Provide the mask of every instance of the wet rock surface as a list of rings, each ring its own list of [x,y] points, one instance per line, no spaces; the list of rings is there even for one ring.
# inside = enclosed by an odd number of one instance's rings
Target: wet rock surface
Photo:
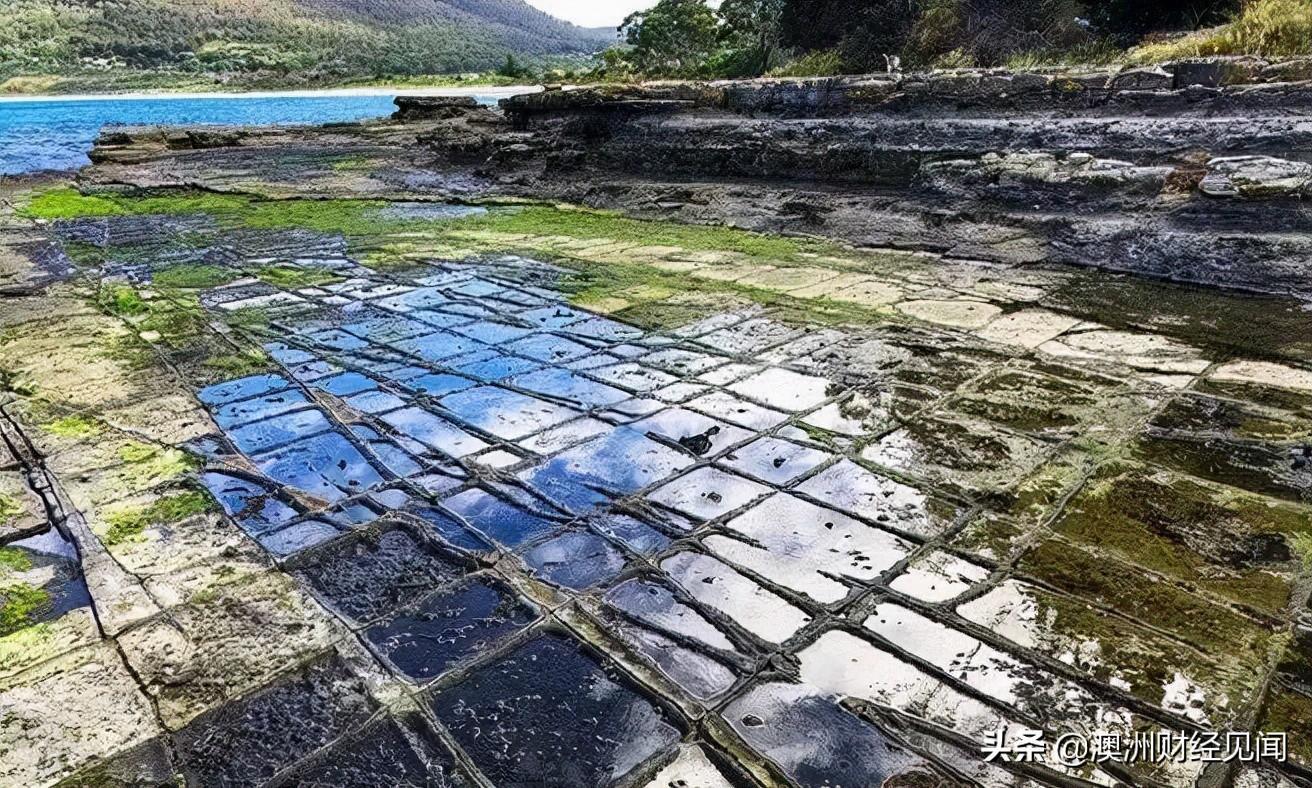
[[[27,194],[0,215],[0,248],[22,286],[0,298],[0,784],[452,785],[1052,785],[1287,786],[1307,783],[1309,702],[1307,549],[1312,535],[1312,315],[1297,297],[1246,295],[1032,261],[1025,234],[993,236],[1009,253],[982,261],[628,219],[567,206],[451,204],[434,196],[580,195],[593,182],[499,181],[485,154],[512,133],[530,148],[573,107],[544,106],[524,133],[496,114],[450,105],[413,106],[408,121],[321,130],[107,138],[79,193]],[[989,733],[1005,725],[1048,734],[1288,730],[1291,760],[1260,765],[1102,764],[1081,769],[982,760]],[[1120,157],[1007,153],[964,166],[959,150],[926,180],[964,200],[1101,193],[1099,209],[1151,214],[1164,174],[1153,150]],[[671,87],[589,155],[619,155],[643,124],[720,128],[727,120],[679,113],[756,105],[816,113],[794,91],[718,87],[707,95]],[[1105,101],[1066,105],[1110,123],[1138,99],[1170,108],[1193,133],[1229,120],[1229,104],[1280,114],[1263,96],[1212,96],[1209,112],[1179,109],[1169,73],[1088,76]],[[763,209],[761,185],[718,178],[711,189],[616,181],[610,195],[645,194],[642,212],[702,219]],[[907,98],[911,84],[850,86],[847,98],[991,129],[984,75],[962,75],[953,100]],[[1221,165],[1240,201],[1272,199],[1298,169],[1246,161]],[[70,270],[53,279],[37,246],[68,257]],[[794,220],[760,214],[746,225],[795,231]],[[791,193],[797,216],[833,217]],[[1227,215],[1243,230],[1257,203]],[[187,180],[219,191],[165,190]],[[848,106],[824,122],[865,117]],[[914,221],[897,232],[930,238]]]
[[[199,784],[256,785],[267,783],[289,763],[294,763],[328,744],[368,718],[371,708],[362,688],[341,666],[330,662],[314,666],[287,682],[201,717],[179,732],[176,739],[182,760],[191,766],[183,770],[188,780]]]
[[[436,693],[432,700],[433,709],[488,777],[499,785],[543,780],[568,785],[606,785],[678,740],[679,732],[664,719],[663,711],[615,680],[578,645],[546,633],[451,688]]]

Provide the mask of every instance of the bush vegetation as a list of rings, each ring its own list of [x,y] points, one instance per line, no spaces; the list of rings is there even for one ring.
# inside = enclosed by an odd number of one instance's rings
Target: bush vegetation
[[[1248,54],[1271,57],[1304,55],[1312,54],[1312,0],[1254,0],[1245,6],[1237,17],[1227,24],[1189,34],[1174,40],[1143,45],[1131,50],[1130,58],[1137,62],[1150,62],[1189,57]]]
[[[1147,62],[1201,55],[1251,54],[1282,56],[1312,54],[1312,0],[1010,0],[724,0],[715,11],[704,0],[661,0],[648,10],[630,16],[620,30],[627,46],[606,53],[598,73],[604,78],[629,79],[641,76],[726,77],[765,75],[814,76],[907,69],[989,66],[1033,67],[1053,65]]]

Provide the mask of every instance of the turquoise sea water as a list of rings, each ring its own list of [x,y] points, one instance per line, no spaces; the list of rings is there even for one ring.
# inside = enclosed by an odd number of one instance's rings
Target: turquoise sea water
[[[392,95],[300,95],[275,96],[171,97],[24,100],[0,100],[0,175],[13,175],[38,171],[78,169],[88,163],[87,153],[101,128],[107,125],[178,124],[225,124],[260,125],[313,124],[359,120],[388,116],[395,110]],[[494,103],[497,95],[475,96],[484,103]]]

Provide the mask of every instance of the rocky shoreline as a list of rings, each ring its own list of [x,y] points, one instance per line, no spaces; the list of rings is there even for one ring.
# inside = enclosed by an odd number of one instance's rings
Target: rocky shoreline
[[[1086,265],[1174,280],[1272,293],[1312,295],[1312,244],[1304,198],[1312,192],[1312,82],[1268,81],[1303,76],[1308,64],[1232,59],[1145,69],[1035,73],[968,71],[874,77],[648,85],[554,90],[502,100],[502,113],[459,99],[401,97],[395,121],[361,128],[356,140],[413,135],[412,158],[464,177],[458,189],[444,183],[417,190],[430,198],[504,196],[564,200],[653,218],[825,236],[864,246],[896,247],[1001,263]],[[101,138],[94,157],[100,162],[130,161],[143,149],[249,147],[286,137],[328,143],[352,132],[344,128],[320,132],[222,131],[113,131]]]
[[[108,129],[73,185],[10,184],[0,217],[0,785],[524,785],[745,788],[810,785],[1287,788],[1312,786],[1312,317],[1301,192],[1306,188],[1304,83],[1231,84],[1194,63],[1188,72],[1083,74],[1088,93],[1055,88],[1073,75],[958,74],[549,91],[492,108],[453,98],[401,98],[396,119],[312,128]],[[1078,766],[984,759],[999,728],[1063,737],[1288,733],[1286,760],[1112,759]]]

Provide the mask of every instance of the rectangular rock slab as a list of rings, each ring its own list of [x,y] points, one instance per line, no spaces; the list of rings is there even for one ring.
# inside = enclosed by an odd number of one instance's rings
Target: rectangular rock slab
[[[343,630],[334,625],[327,613],[297,588],[288,576],[273,572],[263,572],[257,575],[237,578],[193,595],[190,602],[170,610],[169,618],[157,618],[120,636],[119,643],[131,666],[156,701],[163,722],[172,729],[181,728],[199,714],[264,684],[269,678],[328,646]]]
[[[29,488],[22,472],[18,470],[0,470],[0,499],[7,513],[0,516],[0,544],[40,532],[46,527],[46,518],[43,503]]]
[[[107,635],[113,636],[133,625],[158,613],[160,609],[156,602],[148,595],[140,581],[126,571],[102,546],[98,538],[90,531],[81,515],[74,514],[65,521],[81,553],[81,565],[87,587],[93,601],[101,627]]]
[[[366,693],[363,682],[336,659],[328,659],[311,666],[293,678],[267,688],[199,718],[174,736],[188,784],[233,786],[266,784],[273,777],[367,721],[375,706]]]
[[[1031,309],[1005,315],[993,321],[978,331],[979,336],[985,339],[1003,344],[1033,349],[1059,336],[1080,323],[1079,319],[1040,309]]]
[[[682,734],[668,712],[631,688],[609,666],[594,659],[587,650],[562,635],[547,633],[469,674],[461,683],[438,691],[429,701],[434,713],[489,779],[497,785],[545,784],[600,787],[616,784],[642,764],[678,742]]]
[[[1312,372],[1269,362],[1245,360],[1237,360],[1225,364],[1219,367],[1209,376],[1209,380],[1243,383],[1289,389],[1306,392],[1312,392]]]
[[[677,757],[646,784],[645,788],[668,788],[672,786],[686,786],[686,788],[733,788],[733,784],[720,771],[707,755],[704,748],[694,745],[680,745]]]
[[[111,645],[104,643],[82,648],[0,682],[0,785],[34,787],[51,785],[146,743],[162,734],[149,702],[132,677],[119,654]]]
[[[774,582],[826,604],[839,601],[847,595],[848,589],[841,578],[871,582],[910,553],[915,547],[905,540],[838,513],[784,493],[777,493],[727,523],[726,528],[746,538],[750,544],[715,535],[704,540],[708,547],[727,560],[745,567]]]
[[[917,489],[876,474],[848,460],[844,460],[802,483],[797,490],[833,508],[872,520],[887,528],[921,537],[932,538],[950,526],[958,513],[955,506],[928,495]]]
[[[897,744],[879,729],[864,722],[815,689],[804,685],[775,682],[755,685],[729,704],[721,713],[725,722],[753,749],[771,760],[792,779],[806,785],[878,786],[947,784],[930,763]]]
[[[680,552],[664,560],[660,566],[682,589],[699,602],[720,611],[759,638],[768,643],[781,644],[793,636],[811,621],[811,617],[776,594],[764,588],[725,564],[709,556],[690,552]]]

